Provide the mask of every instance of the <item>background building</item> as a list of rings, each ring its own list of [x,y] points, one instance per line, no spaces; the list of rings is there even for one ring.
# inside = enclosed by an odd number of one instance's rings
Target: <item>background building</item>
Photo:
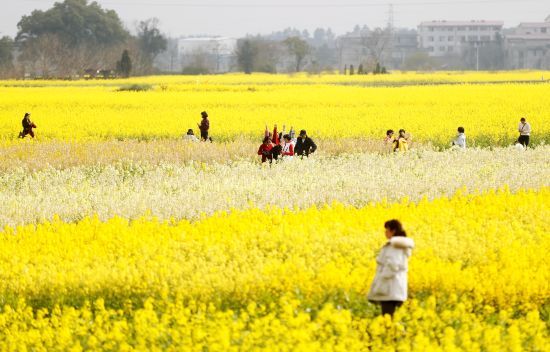
[[[498,40],[502,34],[503,22],[499,21],[486,21],[482,20],[476,21],[434,21],[422,22],[418,27],[418,42],[420,48],[427,51],[430,57],[440,57],[449,55],[460,54],[469,47],[474,46],[479,47]]]
[[[550,16],[548,16],[544,22],[522,23],[512,31],[513,32],[505,37],[506,55],[508,67],[512,69],[550,69]]]

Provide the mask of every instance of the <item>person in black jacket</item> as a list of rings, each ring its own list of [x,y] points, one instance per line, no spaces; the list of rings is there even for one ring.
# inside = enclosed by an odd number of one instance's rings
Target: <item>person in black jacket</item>
[[[305,130],[301,130],[295,146],[295,154],[303,158],[303,156],[309,157],[309,155],[313,153],[317,150],[317,146],[311,138],[307,136],[307,134]]]

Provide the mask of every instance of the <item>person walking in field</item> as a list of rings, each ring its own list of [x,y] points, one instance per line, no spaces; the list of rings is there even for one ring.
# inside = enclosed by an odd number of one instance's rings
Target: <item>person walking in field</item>
[[[309,155],[313,153],[317,150],[317,146],[311,138],[307,136],[307,134],[306,130],[301,130],[295,146],[294,148],[295,152],[295,154],[303,158],[303,156],[309,157]]]
[[[518,128],[520,135],[518,139],[518,143],[522,145],[526,148],[528,147],[530,139],[531,127],[529,123],[527,122],[525,118],[521,118],[520,121]]]
[[[31,121],[30,117],[30,113],[25,113],[24,117],[22,121],[22,125],[23,129],[21,133],[20,131],[18,138],[25,138],[26,135],[30,135],[33,139],[35,136],[33,129],[38,127]]]
[[[456,148],[459,148],[466,149],[466,142],[465,129],[462,127],[458,127],[457,131],[458,133],[455,139],[455,140],[452,141],[452,146]]]
[[[202,111],[201,114],[202,119],[200,123],[201,124],[197,124],[199,128],[201,136],[201,140],[204,141],[208,141],[209,139],[209,133],[210,123],[208,119],[208,115],[206,111]]]
[[[377,264],[376,273],[367,297],[369,301],[381,304],[382,315],[389,314],[392,318],[396,309],[401,306],[407,299],[408,293],[408,260],[414,247],[414,241],[407,236],[400,221],[396,220],[390,220],[385,222],[385,236],[388,241],[381,249],[376,259]]]

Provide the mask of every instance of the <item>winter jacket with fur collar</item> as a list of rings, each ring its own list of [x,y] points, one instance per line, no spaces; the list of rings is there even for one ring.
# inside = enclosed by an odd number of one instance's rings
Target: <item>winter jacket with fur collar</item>
[[[402,302],[407,299],[408,289],[408,281],[407,277],[408,265],[408,260],[414,247],[414,242],[411,238],[398,236],[393,236],[382,248],[377,258],[377,270],[368,296],[368,300],[377,302],[382,301],[398,301]]]

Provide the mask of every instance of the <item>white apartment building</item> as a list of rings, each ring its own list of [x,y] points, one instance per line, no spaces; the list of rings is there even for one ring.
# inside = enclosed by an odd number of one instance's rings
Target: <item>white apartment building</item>
[[[430,21],[422,22],[418,27],[418,43],[420,48],[426,50],[430,56],[437,57],[455,54],[459,54],[464,48],[470,45],[479,45],[496,40],[497,34],[502,34],[503,22],[499,21],[471,20],[473,21],[446,21]]]

